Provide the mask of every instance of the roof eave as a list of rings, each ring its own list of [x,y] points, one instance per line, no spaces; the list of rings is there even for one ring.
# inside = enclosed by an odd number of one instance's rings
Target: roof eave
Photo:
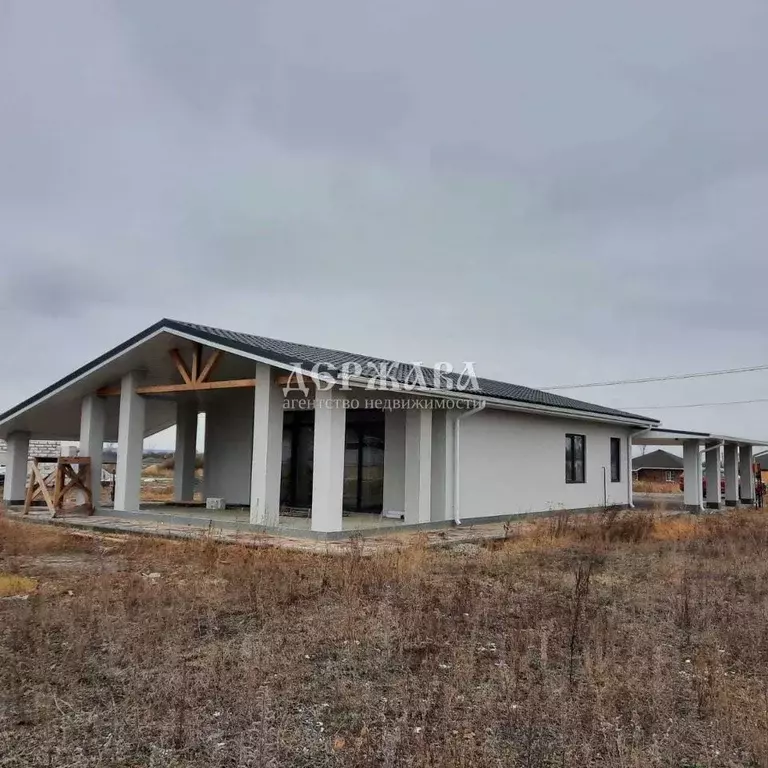
[[[68,386],[113,361],[156,335],[165,332],[196,342],[205,342],[208,346],[235,354],[285,370],[295,370],[292,363],[254,353],[235,340],[230,344],[225,344],[206,333],[194,332],[177,322],[166,317],[66,376],[0,415],[0,427],[11,419],[60,392]],[[650,429],[659,424],[658,420],[631,414],[624,415],[592,412],[558,406],[551,406],[450,390],[438,390],[426,388],[415,388],[404,391],[427,396],[482,401],[493,408],[597,422],[619,424]],[[350,377],[350,382],[365,386],[369,383],[368,379]],[[311,372],[303,371],[303,375],[312,378]],[[373,391],[393,391],[392,389],[382,388]]]

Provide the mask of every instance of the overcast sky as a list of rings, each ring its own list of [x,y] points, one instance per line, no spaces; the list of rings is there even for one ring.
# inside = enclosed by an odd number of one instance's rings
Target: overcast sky
[[[0,412],[163,316],[410,361],[474,361],[480,375],[540,386],[768,363],[768,215],[768,108],[764,94],[768,61],[768,4],[763,0],[579,0],[346,0],[200,0],[0,0]],[[564,392],[624,408],[768,397],[768,371],[713,379]],[[768,438],[767,404],[647,411],[670,426]]]

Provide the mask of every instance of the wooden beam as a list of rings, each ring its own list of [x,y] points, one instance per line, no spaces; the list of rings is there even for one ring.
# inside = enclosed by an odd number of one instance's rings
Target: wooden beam
[[[207,381],[188,384],[167,384],[142,386],[136,388],[136,393],[141,395],[164,394],[234,388],[251,388],[256,386],[256,379],[238,379],[235,380]],[[103,387],[96,392],[100,396],[111,396],[120,395],[120,387]]]
[[[177,348],[170,350],[170,355],[176,366],[182,378],[186,384],[191,384],[194,379],[194,376],[191,377],[187,370],[184,362]],[[193,367],[194,365],[194,359],[193,361]]]
[[[191,376],[192,383],[197,383],[202,354],[202,344],[196,343],[193,348]]]
[[[144,395],[149,394],[161,394],[182,392],[212,390],[219,389],[256,387],[256,379],[240,379],[238,380],[229,380],[194,383],[190,385],[183,384],[159,385],[154,385],[137,387],[136,393]]]
[[[200,374],[197,380],[199,384],[206,381],[218,362],[221,355],[221,350],[214,350]]]

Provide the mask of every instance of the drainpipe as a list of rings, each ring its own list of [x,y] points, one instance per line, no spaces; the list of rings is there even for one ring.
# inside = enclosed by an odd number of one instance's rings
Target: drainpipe
[[[459,497],[460,487],[460,429],[461,419],[471,416],[483,410],[486,406],[486,402],[482,401],[476,408],[459,413],[456,418],[454,424],[454,441],[453,464],[453,479],[454,483],[453,492],[453,504],[454,522],[456,526],[461,525]]]

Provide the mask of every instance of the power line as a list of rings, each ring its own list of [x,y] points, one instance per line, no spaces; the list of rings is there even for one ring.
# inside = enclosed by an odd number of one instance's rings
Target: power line
[[[700,403],[696,403],[662,406],[638,406],[622,408],[622,410],[634,411],[645,410],[661,410],[687,408],[712,407],[760,403],[768,402],[768,398],[759,398],[755,399],[718,402]]]
[[[768,364],[754,366],[717,370],[713,371],[699,372],[652,377],[576,384],[545,387],[539,388],[545,391],[613,386],[631,384],[636,384],[707,377],[768,370]]]

